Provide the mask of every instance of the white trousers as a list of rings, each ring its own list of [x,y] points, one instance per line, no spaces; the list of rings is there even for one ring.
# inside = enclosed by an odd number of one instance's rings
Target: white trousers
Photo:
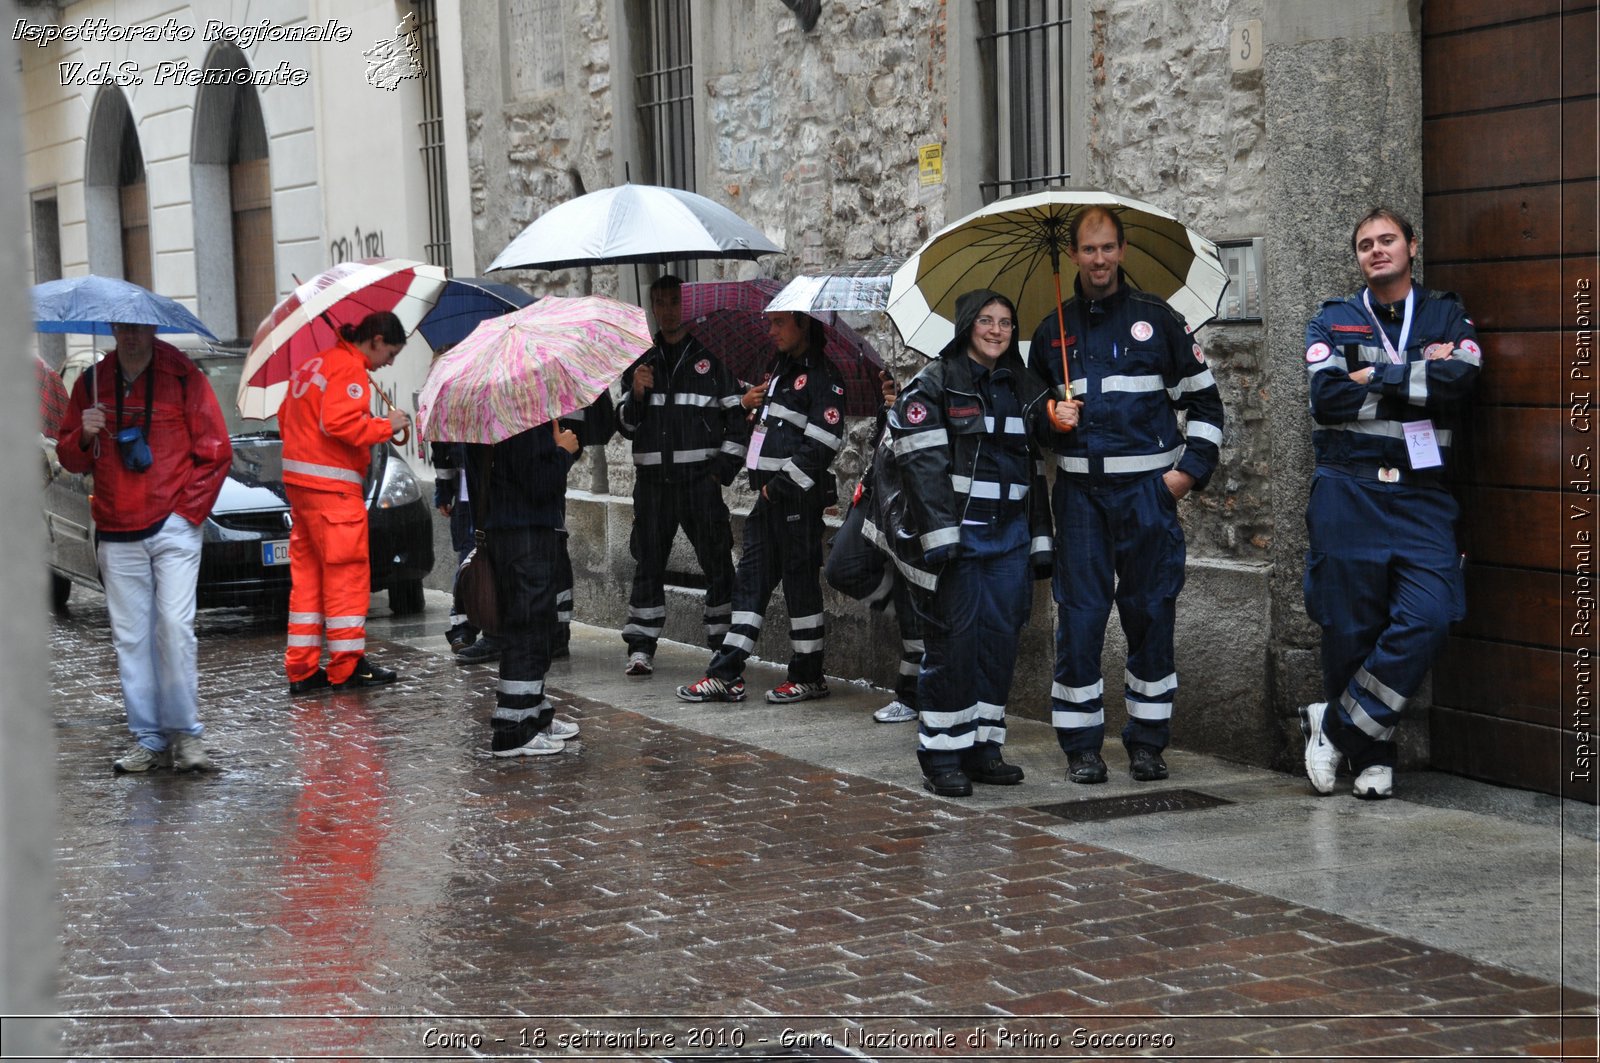
[[[197,641],[194,628],[197,586],[203,531],[178,514],[171,514],[156,535],[134,542],[99,542],[97,550],[122,685],[129,728],[140,744],[157,751],[167,748],[169,733],[177,732],[198,736],[203,732],[197,716]]]

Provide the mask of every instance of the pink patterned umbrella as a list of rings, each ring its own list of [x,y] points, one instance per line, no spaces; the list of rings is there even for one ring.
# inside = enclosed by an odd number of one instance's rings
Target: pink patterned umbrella
[[[486,321],[435,362],[418,400],[418,426],[421,437],[436,441],[493,444],[586,407],[605,391],[652,344],[643,310],[604,296],[572,298],[546,297],[522,309]]]
[[[244,417],[262,419],[274,416],[286,393],[289,378],[299,365],[336,343],[338,326],[358,323],[371,311],[395,312],[409,333],[434,306],[447,281],[443,269],[415,261],[392,257],[340,263],[298,285],[258,326],[242,372],[237,404]]]

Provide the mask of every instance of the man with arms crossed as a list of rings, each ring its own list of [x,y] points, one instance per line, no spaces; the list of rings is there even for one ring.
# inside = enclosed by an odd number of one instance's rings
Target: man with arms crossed
[[[1341,760],[1350,759],[1356,797],[1380,799],[1391,797],[1395,759],[1393,732],[1406,701],[1416,693],[1453,621],[1464,617],[1464,589],[1453,529],[1459,509],[1443,482],[1459,415],[1479,375],[1482,354],[1458,296],[1417,288],[1410,277],[1418,243],[1410,222],[1391,210],[1378,207],[1357,222],[1351,244],[1367,286],[1349,298],[1327,300],[1307,328],[1306,353],[1316,466],[1307,511],[1309,543],[1303,588],[1308,616],[1322,627],[1323,701],[1301,708],[1307,774],[1316,793],[1331,794]]]

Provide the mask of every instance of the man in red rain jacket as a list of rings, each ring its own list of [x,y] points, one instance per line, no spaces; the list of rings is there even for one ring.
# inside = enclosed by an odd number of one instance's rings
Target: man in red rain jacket
[[[169,766],[179,771],[210,770],[197,713],[195,606],[204,521],[214,505],[231,462],[231,442],[219,405],[205,376],[177,348],[155,340],[155,325],[112,324],[116,348],[78,380],[60,425],[57,454],[63,469],[95,475],[92,502],[98,560],[117,655],[129,727],[138,743],[113,765],[118,772],[142,772]]]

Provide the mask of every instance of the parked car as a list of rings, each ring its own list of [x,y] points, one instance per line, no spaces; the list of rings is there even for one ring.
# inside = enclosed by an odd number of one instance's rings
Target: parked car
[[[199,606],[248,605],[279,611],[286,610],[289,588],[288,545],[291,517],[281,477],[281,443],[276,420],[244,420],[234,405],[243,362],[241,353],[211,350],[190,353],[217,393],[234,445],[231,470],[205,526],[197,595]],[[419,613],[424,607],[423,578],[433,569],[433,512],[416,477],[394,445],[375,445],[364,489],[368,504],[372,590],[387,590],[390,609],[397,614]],[[73,583],[102,590],[95,552],[90,503],[93,477],[71,473],[59,466],[53,440],[42,437],[45,451],[46,483],[44,511],[53,608],[65,609]]]

